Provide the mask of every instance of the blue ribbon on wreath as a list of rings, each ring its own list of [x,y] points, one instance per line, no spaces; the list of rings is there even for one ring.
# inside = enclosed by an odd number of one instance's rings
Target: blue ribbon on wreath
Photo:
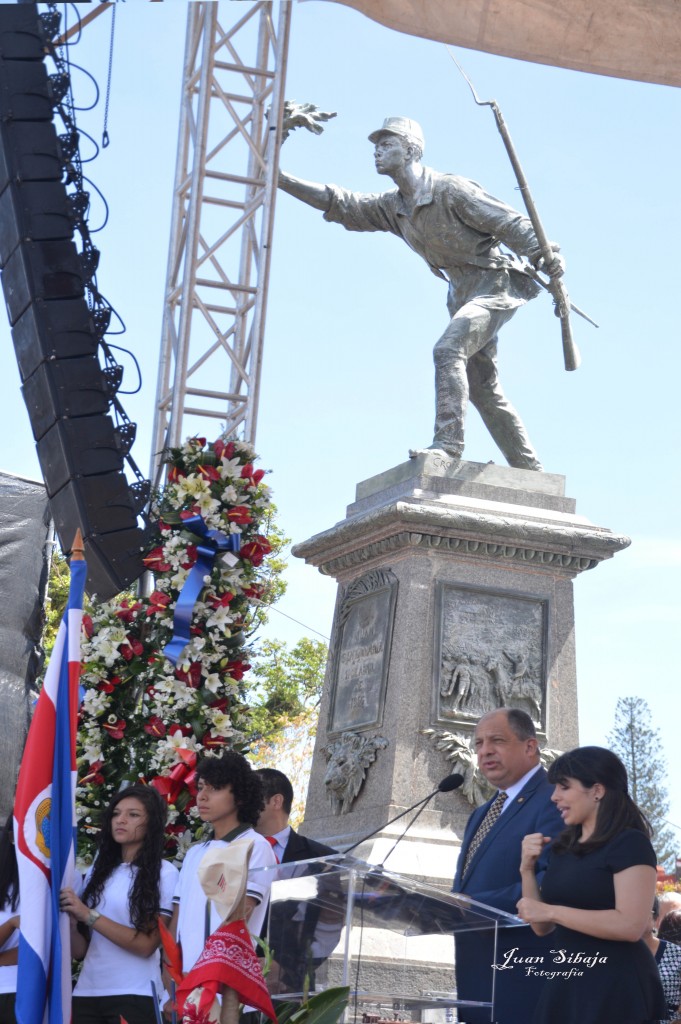
[[[204,577],[212,572],[217,555],[226,552],[238,553],[240,549],[240,534],[227,535],[217,530],[208,528],[201,515],[197,514],[183,521],[183,527],[201,539],[197,547],[197,559],[188,576],[177,600],[173,623],[173,636],[162,652],[164,656],[175,665],[183,650],[190,640],[190,629],[193,610],[200,594],[205,586]]]

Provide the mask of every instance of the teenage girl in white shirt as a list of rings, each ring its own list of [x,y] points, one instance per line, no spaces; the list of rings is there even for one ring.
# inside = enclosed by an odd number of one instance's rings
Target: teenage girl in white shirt
[[[157,919],[159,915],[170,917],[178,871],[163,858],[166,805],[156,790],[149,786],[133,785],[117,793],[104,813],[99,849],[94,863],[86,876],[81,898],[70,888],[61,891],[61,907],[71,915],[73,921],[90,929],[90,940],[87,946],[77,931],[73,937],[73,954],[85,958],[73,997],[73,1024],[120,1024],[121,1016],[130,1024],[154,1024],[156,1018],[152,994],[152,981],[160,1000],[163,996],[158,948],[160,941]]]

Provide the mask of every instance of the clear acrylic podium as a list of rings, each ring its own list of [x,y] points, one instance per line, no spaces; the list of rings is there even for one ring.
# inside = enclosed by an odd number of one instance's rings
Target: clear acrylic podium
[[[467,932],[485,930],[493,932],[495,959],[498,927],[522,927],[522,920],[458,894],[446,893],[436,888],[340,854],[319,859],[283,864],[261,871],[272,875],[267,941],[273,959],[267,979],[275,1005],[280,1000],[299,1000],[310,994],[341,985],[351,988],[346,1020],[372,1023],[390,1020],[417,1021],[446,1024],[454,1020],[454,1008],[466,1006],[489,1008],[492,1021],[495,971],[491,971],[489,1001],[472,1003],[458,1000],[454,968],[455,937]]]

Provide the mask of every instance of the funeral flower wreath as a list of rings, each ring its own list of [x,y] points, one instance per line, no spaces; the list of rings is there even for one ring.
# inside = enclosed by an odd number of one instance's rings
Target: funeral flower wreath
[[[83,862],[91,859],[101,811],[124,782],[144,780],[157,788],[168,804],[167,855],[181,855],[201,830],[195,807],[194,770],[198,757],[226,746],[238,748],[244,742],[239,728],[244,724],[243,678],[249,667],[246,641],[268,596],[268,571],[263,561],[272,548],[265,534],[272,514],[270,490],[263,482],[264,470],[254,468],[255,453],[248,443],[221,438],[211,443],[195,436],[164,454],[169,470],[167,483],[152,508],[153,538],[143,562],[153,574],[154,586],[148,597],[124,596],[102,603],[94,602],[84,621],[82,686],[85,690],[79,720],[77,808],[82,840],[78,851]],[[184,615],[186,636],[177,635],[178,609]],[[175,665],[163,652],[178,651]]]

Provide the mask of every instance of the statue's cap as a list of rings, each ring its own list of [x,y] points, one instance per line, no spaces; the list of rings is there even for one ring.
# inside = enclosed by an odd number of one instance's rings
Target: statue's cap
[[[387,133],[394,134],[418,145],[423,150],[425,146],[425,142],[421,126],[415,120],[400,116],[385,118],[381,128],[371,133],[368,137],[370,142],[376,143],[382,134]]]

